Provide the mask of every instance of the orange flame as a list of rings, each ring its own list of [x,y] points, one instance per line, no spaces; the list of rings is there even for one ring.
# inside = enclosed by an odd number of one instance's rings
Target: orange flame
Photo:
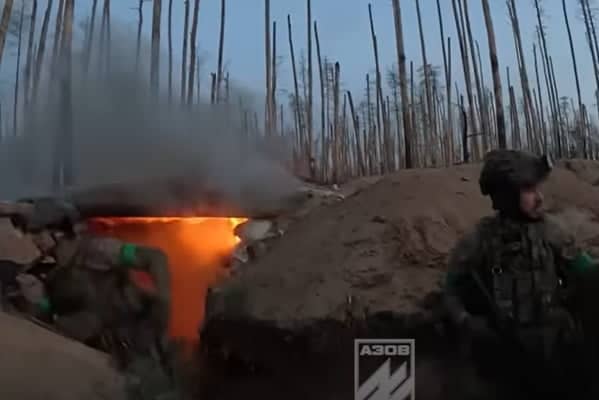
[[[169,330],[171,337],[192,341],[197,340],[199,327],[203,318],[206,289],[225,275],[224,264],[240,240],[234,233],[235,227],[248,219],[245,218],[225,217],[126,217],[124,218],[98,218],[91,221],[93,226],[101,233],[143,245],[159,247],[168,255],[171,274],[171,317]]]

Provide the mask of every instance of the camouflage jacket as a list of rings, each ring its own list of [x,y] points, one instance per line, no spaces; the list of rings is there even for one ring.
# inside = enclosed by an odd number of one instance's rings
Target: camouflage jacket
[[[470,314],[494,316],[500,311],[506,317],[525,324],[538,321],[543,308],[553,306],[560,302],[559,294],[567,284],[568,277],[571,273],[594,267],[594,261],[576,245],[574,238],[566,234],[553,222],[548,218],[535,222],[517,222],[494,216],[481,219],[473,231],[460,240],[450,255],[445,290],[445,302],[451,318],[455,323],[460,323]]]
[[[92,326],[118,324],[122,320],[130,318],[131,311],[141,311],[148,304],[155,327],[165,333],[168,324],[170,301],[170,280],[167,257],[163,252],[155,248],[140,246],[111,238],[89,236],[73,240],[65,239],[58,244],[56,252],[57,268],[49,279],[50,300],[56,308],[68,311],[56,322],[68,328],[80,326],[77,319],[91,321],[90,313],[99,322],[86,324]],[[144,271],[151,276],[153,285],[149,288],[133,284],[131,277],[136,270]],[[73,300],[78,303],[76,309],[68,310],[69,292],[74,293]],[[74,333],[69,336],[80,336]]]

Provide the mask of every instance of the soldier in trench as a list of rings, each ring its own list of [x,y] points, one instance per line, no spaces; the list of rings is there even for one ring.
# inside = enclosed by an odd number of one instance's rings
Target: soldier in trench
[[[496,384],[497,390],[507,390],[511,397],[517,394],[527,398],[593,398],[591,383],[590,343],[598,338],[585,337],[580,313],[582,281],[588,283],[597,276],[597,263],[548,217],[542,212],[543,198],[540,186],[550,173],[551,166],[547,158],[517,151],[495,150],[486,156],[479,182],[482,194],[490,196],[496,215],[482,219],[471,233],[460,240],[450,256],[449,267],[446,280],[445,301],[449,315],[470,350],[481,377]]]
[[[167,256],[160,249],[136,245],[115,239],[95,236],[85,232],[75,232],[75,227],[85,226],[74,222],[78,219],[71,208],[56,204],[54,208],[47,204],[43,207],[29,208],[15,216],[14,221],[23,229],[33,233],[33,239],[43,256],[52,257],[57,265],[47,274],[44,284],[31,274],[20,274],[17,278],[24,296],[29,302],[34,313],[52,315],[54,325],[61,333],[74,339],[111,352],[120,365],[139,381],[134,390],[142,390],[147,384],[140,375],[149,374],[153,376],[152,380],[161,379],[165,382],[160,390],[167,390],[170,385],[167,376],[158,377],[156,365],[166,366],[169,361],[167,351],[167,333],[170,303],[170,279]],[[50,225],[53,229],[40,230]]]

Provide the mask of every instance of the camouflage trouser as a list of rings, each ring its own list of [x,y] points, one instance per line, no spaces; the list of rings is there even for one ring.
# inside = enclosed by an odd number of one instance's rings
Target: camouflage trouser
[[[128,366],[125,371],[126,383],[128,399],[133,400],[178,400],[182,398],[178,390],[173,379],[162,365],[157,360],[150,356],[136,356]]]
[[[140,324],[134,327],[122,327],[114,336],[118,344],[119,348],[113,350],[113,357],[117,353],[122,353],[116,357],[124,361],[121,365],[125,376],[128,399],[133,400],[178,400],[182,398],[179,392],[172,368],[175,360],[168,351],[168,345],[165,340],[158,339],[150,327]]]

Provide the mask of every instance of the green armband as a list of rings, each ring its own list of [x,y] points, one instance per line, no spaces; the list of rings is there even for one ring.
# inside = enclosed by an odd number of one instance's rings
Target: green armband
[[[50,311],[51,307],[51,305],[49,299],[46,297],[42,299],[38,305],[40,310],[45,313]]]
[[[131,266],[135,265],[137,257],[137,247],[135,244],[127,243],[121,247],[119,262],[126,266]]]
[[[595,267],[596,263],[590,255],[586,252],[579,252],[575,259],[571,261],[570,266],[573,271],[578,272],[585,272],[591,270]]]

